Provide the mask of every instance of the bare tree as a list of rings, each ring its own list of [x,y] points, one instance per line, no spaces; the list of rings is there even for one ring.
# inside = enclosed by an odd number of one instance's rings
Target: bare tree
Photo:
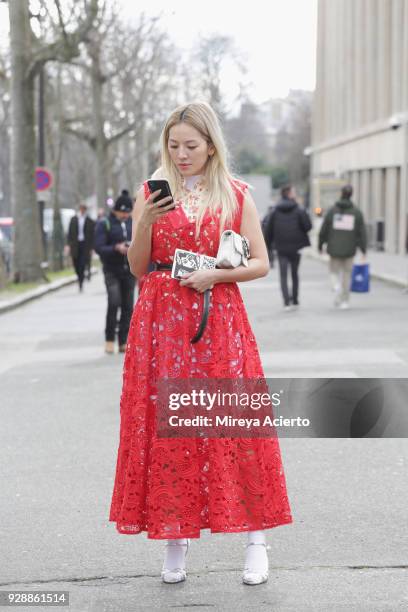
[[[53,173],[54,180],[52,196],[53,224],[51,252],[51,261],[53,270],[59,270],[63,269],[63,259],[64,235],[60,210],[60,187],[61,165],[64,143],[65,133],[63,129],[63,117],[62,113],[63,105],[62,80],[62,64],[57,64],[56,73],[52,81],[47,81],[47,107],[49,119],[46,124],[46,132],[48,149],[50,156],[50,160],[49,164]]]
[[[217,113],[221,120],[225,119],[227,112],[224,93],[222,89],[222,71],[225,64],[228,61],[232,62],[242,76],[246,70],[245,63],[242,56],[235,47],[233,39],[228,36],[217,34],[211,34],[199,38],[193,50],[192,56],[194,68],[193,75],[193,84],[190,89],[194,88],[194,80],[196,92],[204,96]]]
[[[10,74],[7,57],[0,57],[0,139],[1,143],[0,152],[0,215],[10,215],[10,177],[9,173],[10,159],[10,139],[9,135],[10,127]]]
[[[305,148],[310,145],[311,139],[311,119],[312,97],[311,92],[297,90],[293,90],[289,95],[287,100],[291,107],[291,111],[287,120],[278,133],[275,148],[276,157],[280,160],[280,165],[286,168],[291,182],[302,188],[307,188],[310,170],[309,163],[309,158],[305,157],[304,152]]]
[[[82,68],[86,76],[85,81],[81,80],[80,86],[83,94],[84,84],[91,101],[90,113],[77,113],[78,104],[73,105],[73,113],[67,112],[65,124],[66,131],[88,143],[96,156],[96,187],[98,206],[104,207],[109,187],[118,188],[120,178],[124,176],[128,182],[133,177],[132,184],[127,183],[129,188],[135,187],[136,175],[146,176],[148,169],[148,158],[152,129],[162,115],[165,108],[175,96],[177,72],[174,68],[176,51],[159,25],[158,18],[147,18],[142,14],[135,26],[126,26],[114,15],[106,19],[87,45],[87,56],[75,64],[74,69]]]
[[[248,99],[242,103],[240,113],[235,117],[230,118],[225,121],[225,126],[226,136],[232,158],[233,165],[238,173],[246,174],[256,170],[259,170],[261,166],[267,166],[267,161],[269,157],[269,150],[265,127],[263,123],[259,107]]]
[[[12,136],[11,156],[12,200],[15,223],[15,255],[14,260],[15,280],[20,281],[36,280],[42,277],[41,266],[42,254],[41,235],[34,180],[35,157],[34,104],[34,88],[35,78],[46,63],[50,61],[67,62],[80,53],[80,43],[85,40],[91,29],[98,13],[98,0],[86,0],[72,4],[68,20],[78,23],[74,29],[67,27],[59,0],[54,0],[54,9],[58,19],[59,33],[52,41],[46,42],[37,36],[31,26],[28,0],[13,0],[9,5],[12,77],[11,82]]]

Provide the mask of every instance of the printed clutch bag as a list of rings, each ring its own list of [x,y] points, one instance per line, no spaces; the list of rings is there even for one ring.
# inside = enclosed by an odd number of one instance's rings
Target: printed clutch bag
[[[216,265],[216,258],[186,250],[180,249],[175,250],[173,265],[171,275],[173,279],[178,279],[185,274],[202,269],[213,269]]]

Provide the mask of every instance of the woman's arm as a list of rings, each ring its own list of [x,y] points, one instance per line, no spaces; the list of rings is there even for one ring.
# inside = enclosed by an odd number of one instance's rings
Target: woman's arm
[[[262,232],[257,210],[252,196],[246,191],[243,209],[240,231],[241,235],[245,236],[249,239],[251,257],[248,261],[248,268],[242,265],[236,268],[232,269],[199,270],[183,277],[179,284],[195,289],[199,292],[203,292],[217,283],[230,282],[241,282],[253,280],[267,275],[269,271],[269,261],[266,247]]]
[[[155,203],[153,203],[154,198],[160,193],[160,190],[153,192],[146,200],[143,186],[138,192],[132,213],[132,236],[131,243],[127,251],[127,255],[131,272],[135,277],[140,278],[147,270],[151,256],[151,246],[152,226],[154,222],[173,208],[172,197],[167,197],[162,199]]]

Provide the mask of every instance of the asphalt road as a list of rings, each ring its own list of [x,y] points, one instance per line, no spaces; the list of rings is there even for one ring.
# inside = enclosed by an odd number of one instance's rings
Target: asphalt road
[[[281,446],[294,524],[267,531],[271,575],[267,584],[250,588],[240,583],[244,552],[245,534],[203,534],[191,544],[188,561],[188,580],[182,585],[163,585],[159,579],[164,543],[140,536],[120,536],[107,521],[117,448],[122,357],[103,354],[104,289],[101,277],[95,277],[80,296],[72,286],[0,317],[1,483],[0,590],[58,590],[70,592],[70,610],[84,612],[151,610],[272,610],[278,612],[340,611],[365,612],[406,610],[408,606],[407,475],[408,446],[405,439],[281,439]],[[262,355],[267,376],[408,377],[408,296],[397,289],[376,282],[370,295],[353,296],[351,311],[335,311],[323,264],[306,260],[302,263],[301,306],[299,312],[283,313],[275,271],[266,279],[241,287]]]

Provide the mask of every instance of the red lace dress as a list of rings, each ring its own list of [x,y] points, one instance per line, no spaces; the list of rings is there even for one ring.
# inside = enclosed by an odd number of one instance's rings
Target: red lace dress
[[[240,532],[265,529],[292,522],[278,439],[208,438],[158,438],[155,432],[155,409],[156,383],[159,378],[206,378],[263,378],[263,371],[255,339],[249,323],[237,283],[221,283],[214,286],[207,326],[201,339],[194,345],[190,341],[199,326],[202,306],[202,295],[171,278],[169,270],[152,272],[147,276],[132,316],[124,365],[120,411],[121,415],[120,436],[115,481],[109,520],[115,522],[119,533],[135,535],[145,530],[149,538],[166,539],[185,537],[198,538],[202,529],[209,529],[213,532]],[[199,239],[195,240],[195,224],[190,215],[178,206],[178,212],[166,214],[154,225],[152,235],[152,262],[171,263],[175,249],[180,248],[216,256],[219,239],[219,217],[205,216],[200,231]],[[237,191],[238,208],[231,228],[240,233],[243,196]],[[202,186],[199,182],[189,195],[190,206],[199,197]]]

